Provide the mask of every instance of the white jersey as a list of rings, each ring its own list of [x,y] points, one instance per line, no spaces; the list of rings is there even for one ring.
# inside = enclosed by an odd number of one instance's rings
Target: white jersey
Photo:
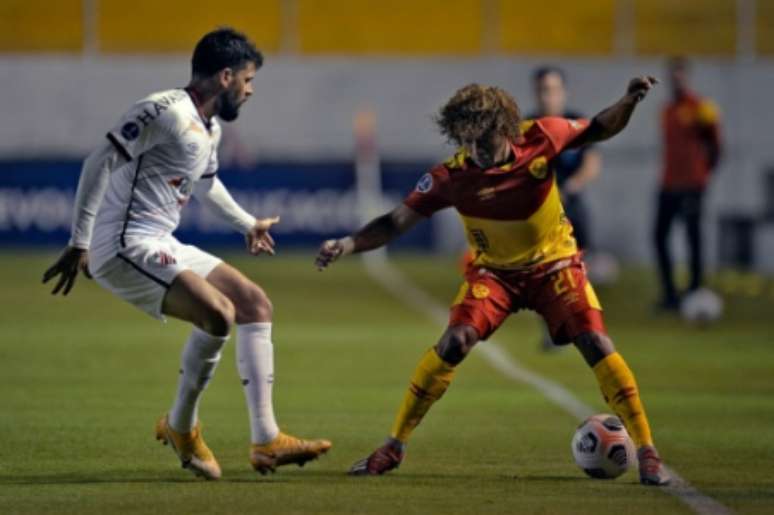
[[[127,162],[111,172],[108,186],[96,217],[90,248],[90,258],[94,267],[111,258],[130,241],[139,238],[160,238],[170,235],[178,226],[182,209],[190,199],[197,181],[215,176],[217,169],[217,148],[221,135],[220,126],[214,118],[209,122],[203,119],[189,93],[182,88],[155,93],[136,103],[106,135]]]

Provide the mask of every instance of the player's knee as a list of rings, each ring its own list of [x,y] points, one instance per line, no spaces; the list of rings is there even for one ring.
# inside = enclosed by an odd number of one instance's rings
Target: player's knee
[[[218,336],[225,336],[229,334],[236,318],[236,311],[233,303],[224,296],[213,300],[211,304],[206,310],[200,325],[205,332]]]
[[[579,335],[575,340],[575,345],[581,353],[589,366],[593,366],[607,356],[615,352],[615,348],[612,341],[609,336],[603,333],[595,331],[590,331]]]
[[[271,322],[273,315],[273,304],[265,292],[258,286],[252,283],[248,283],[240,290],[240,298],[237,304],[236,323]]]
[[[440,357],[449,364],[456,365],[462,361],[479,340],[477,331],[471,326],[462,325],[449,328],[437,345],[436,349]]]

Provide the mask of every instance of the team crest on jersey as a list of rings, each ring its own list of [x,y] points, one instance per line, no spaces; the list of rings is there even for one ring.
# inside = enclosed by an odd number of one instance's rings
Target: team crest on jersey
[[[490,292],[489,288],[485,284],[481,283],[475,283],[472,287],[471,291],[474,297],[479,300],[487,298],[489,296]]]
[[[546,156],[541,156],[532,160],[529,164],[528,169],[531,175],[537,179],[541,180],[546,178],[548,171],[548,162]]]
[[[418,182],[416,186],[416,191],[420,193],[425,193],[429,192],[432,188],[434,183],[432,175],[429,173],[427,173],[421,177]]]
[[[128,122],[122,126],[121,130],[121,134],[123,138],[127,141],[131,141],[137,138],[140,133],[140,129],[137,123],[132,122]]]
[[[580,122],[576,120],[572,119],[570,121],[569,119],[569,124],[573,129],[578,130],[582,128],[582,126]]]

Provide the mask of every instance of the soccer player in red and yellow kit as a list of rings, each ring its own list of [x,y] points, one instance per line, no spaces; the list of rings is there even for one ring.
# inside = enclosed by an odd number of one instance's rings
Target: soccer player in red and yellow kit
[[[476,252],[465,274],[465,282],[452,306],[448,328],[434,347],[427,350],[417,366],[387,442],[366,458],[352,466],[351,474],[378,475],[397,467],[403,459],[406,441],[434,402],[442,396],[453,379],[456,368],[479,340],[486,340],[511,313],[524,309],[534,310],[544,318],[554,341],[559,344],[574,343],[595,373],[606,401],[624,422],[638,448],[641,482],[652,485],[664,485],[670,480],[655,449],[634,376],[606,333],[601,307],[585,273],[572,232],[572,226],[565,215],[550,161],[563,150],[611,138],[625,127],[635,107],[657,81],[649,76],[632,79],[623,98],[590,121],[549,117],[522,124],[517,103],[501,88],[472,84],[458,90],[441,110],[437,120],[442,133],[459,146],[458,153],[423,176],[401,206],[374,220],[349,237],[324,242],[316,261],[320,270],[342,256],[381,247],[436,211],[453,206],[462,216],[469,244]]]
[[[662,124],[664,150],[663,167],[654,232],[654,238],[662,288],[662,297],[659,307],[665,310],[673,310],[679,308],[679,296],[674,281],[668,242],[673,223],[676,218],[684,218],[690,254],[690,265],[691,275],[688,290],[692,291],[701,287],[703,280],[702,238],[701,227],[703,197],[713,170],[719,161],[721,153],[721,142],[718,109],[712,101],[702,98],[690,89],[688,62],[681,58],[673,58],[668,65],[672,99],[663,109]]]

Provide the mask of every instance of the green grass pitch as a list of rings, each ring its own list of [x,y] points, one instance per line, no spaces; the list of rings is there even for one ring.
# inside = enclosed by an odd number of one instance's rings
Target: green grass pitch
[[[503,378],[475,354],[462,366],[452,387],[416,432],[401,469],[382,478],[347,478],[345,470],[384,439],[417,359],[440,335],[440,328],[383,291],[366,276],[357,259],[345,260],[323,274],[313,270],[311,254],[252,259],[232,254],[229,260],[266,288],[275,303],[276,388],[275,405],[281,427],[297,435],[333,439],[331,454],[302,468],[288,467],[267,478],[255,474],[247,462],[249,428],[231,343],[200,409],[205,435],[225,470],[220,482],[201,482],[180,468],[171,451],[153,440],[153,422],[171,403],[177,377],[179,351],[189,329],[180,322],[159,323],[82,278],[68,299],[51,297],[39,279],[54,253],[4,253],[0,256],[0,514],[209,513],[326,514],[587,513],[690,513],[678,500],[656,489],[640,487],[632,471],[615,481],[588,480],[573,464],[568,444],[577,422],[531,389]],[[740,513],[773,513],[774,503],[774,298],[727,298],[727,318],[711,329],[690,328],[676,319],[651,317],[649,309],[654,293],[651,274],[631,272],[615,288],[599,290],[612,336],[636,373],[660,449],[669,463],[697,488]],[[558,381],[604,413],[593,377],[573,348],[547,355],[538,351],[539,325],[530,313],[513,316],[495,338],[532,370]],[[401,269],[446,305],[460,284],[454,261],[405,255],[396,259]]]

